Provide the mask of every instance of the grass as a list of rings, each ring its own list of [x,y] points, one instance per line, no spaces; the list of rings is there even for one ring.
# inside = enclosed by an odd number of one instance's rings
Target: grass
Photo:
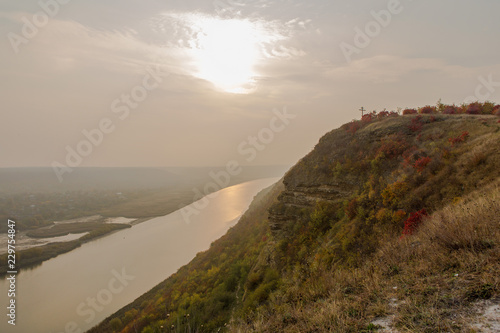
[[[171,331],[223,332],[372,332],[389,323],[402,332],[468,332],[467,324],[471,317],[470,305],[478,300],[498,295],[499,248],[498,221],[498,184],[500,177],[500,129],[495,116],[436,115],[387,117],[347,124],[323,136],[315,148],[286,174],[283,181],[284,191],[275,193],[266,203],[245,214],[235,228],[171,277],[94,328],[91,332],[110,332],[110,321],[117,318],[122,322],[113,329],[124,333],[161,331],[161,327],[174,327]],[[401,236],[405,220],[413,213],[424,209],[430,214],[411,235]],[[449,140],[466,132],[467,136],[453,144]],[[425,158],[426,163],[416,168],[414,163]],[[192,319],[184,321],[189,313]]]
[[[287,276],[286,287],[271,296],[271,302],[260,310],[251,322],[234,321],[231,332],[365,332],[376,331],[376,326],[370,323],[377,317],[394,316],[393,324],[399,332],[474,332],[467,327],[473,316],[470,307],[473,302],[498,296],[500,287],[500,180],[466,197],[459,203],[450,205],[436,212],[426,220],[418,232],[401,240],[397,236],[387,240],[377,253],[360,268],[352,269],[337,267],[327,271],[319,271],[304,281]]]

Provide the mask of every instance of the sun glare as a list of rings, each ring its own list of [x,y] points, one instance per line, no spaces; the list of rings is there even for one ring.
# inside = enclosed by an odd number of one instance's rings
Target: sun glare
[[[194,75],[212,83],[220,90],[233,93],[249,93],[255,88],[255,76],[254,67],[260,56],[259,45],[269,39],[264,30],[259,24],[247,20],[235,19],[225,19],[193,14],[185,17],[176,16],[189,26],[190,33],[187,42],[194,67]]]
[[[201,30],[197,37],[197,47],[194,52],[198,69],[198,76],[211,82],[221,89],[225,91],[236,93],[243,93],[247,91],[252,83],[255,74],[253,68],[257,60],[258,56],[257,44],[258,40],[257,31],[253,25],[249,21],[233,20],[209,19],[202,23]]]
[[[223,18],[200,13],[167,13],[163,14],[164,22],[160,21],[159,26],[161,31],[170,31],[173,35],[172,44],[182,51],[185,57],[184,68],[188,74],[210,82],[219,90],[227,92],[244,94],[253,92],[256,88],[259,74],[256,70],[257,65],[264,60],[279,57],[276,52],[272,52],[278,43],[289,38],[282,33],[287,31],[276,22],[259,19],[247,19]],[[169,25],[167,29],[165,24]]]

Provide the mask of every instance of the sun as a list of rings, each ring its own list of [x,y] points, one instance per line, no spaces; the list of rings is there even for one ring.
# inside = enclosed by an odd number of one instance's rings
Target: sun
[[[198,30],[191,42],[193,59],[196,69],[196,76],[211,82],[221,90],[233,93],[249,93],[253,88],[256,75],[254,68],[259,59],[260,53],[258,48],[263,36],[256,25],[250,21],[233,19],[201,18],[197,23]]]
[[[265,64],[282,57],[277,46],[289,39],[288,28],[283,26],[280,22],[267,20],[255,17],[249,18],[226,18],[198,12],[176,13],[169,12],[163,14],[156,23],[159,31],[167,33],[171,53],[182,57],[179,61],[181,72],[210,82],[220,91],[232,93],[246,94],[254,92],[257,88],[258,80],[262,75],[257,68],[264,68]]]
[[[241,92],[245,90],[244,86],[250,84],[255,76],[254,67],[258,57],[258,52],[256,46],[257,40],[256,31],[250,22],[238,20],[224,20],[212,19],[204,22],[202,30],[198,36],[197,62],[198,70],[198,76],[207,80],[213,83],[220,88],[229,92]]]

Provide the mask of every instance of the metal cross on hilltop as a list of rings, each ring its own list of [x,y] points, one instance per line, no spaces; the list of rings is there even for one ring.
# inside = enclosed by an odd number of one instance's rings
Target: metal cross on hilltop
[[[361,108],[362,109],[358,110],[362,112],[362,118],[364,116],[364,112],[367,111],[363,108],[365,107],[361,107]]]

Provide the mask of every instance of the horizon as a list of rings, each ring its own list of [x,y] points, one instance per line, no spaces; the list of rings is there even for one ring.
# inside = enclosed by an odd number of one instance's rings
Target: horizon
[[[51,167],[58,169],[81,167],[145,167],[222,165],[235,160],[241,165],[292,165],[311,150],[323,134],[353,119],[359,119],[361,106],[368,111],[434,105],[440,100],[447,104],[492,100],[500,102],[500,45],[496,42],[498,33],[496,13],[500,12],[500,3],[490,0],[476,2],[452,1],[363,0],[355,4],[346,0],[333,3],[325,0],[280,2],[272,0],[241,3],[231,0],[147,2],[90,0],[84,3],[55,0],[29,1],[0,4],[1,64],[3,108],[0,129],[2,159],[0,167]]]

